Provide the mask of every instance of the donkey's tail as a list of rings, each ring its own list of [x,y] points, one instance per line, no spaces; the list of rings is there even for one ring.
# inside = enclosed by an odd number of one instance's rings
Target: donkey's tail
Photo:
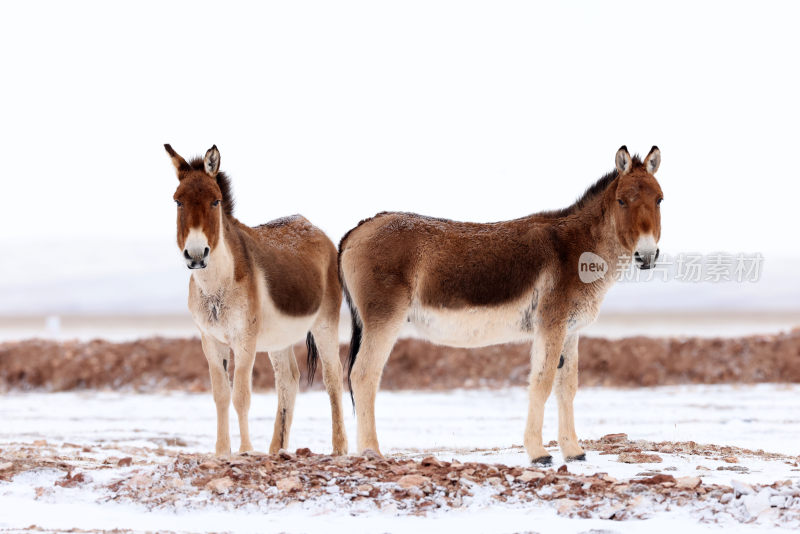
[[[351,401],[355,410],[355,405],[351,377],[352,372],[362,341],[362,332],[363,326],[357,309],[345,284],[342,278],[342,285],[346,301],[351,315],[352,331],[348,362],[348,386],[350,391]]]
[[[317,366],[319,358],[319,352],[313,336],[311,332],[308,332],[306,339],[307,353],[307,360],[308,382],[309,386],[313,384],[314,377],[316,373]]]

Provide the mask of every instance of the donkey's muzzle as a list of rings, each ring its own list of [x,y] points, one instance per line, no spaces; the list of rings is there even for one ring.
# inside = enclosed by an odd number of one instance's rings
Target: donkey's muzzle
[[[210,250],[207,246],[202,251],[194,250],[191,253],[188,249],[184,249],[183,254],[186,264],[189,269],[204,269],[207,265],[207,260]]]
[[[660,254],[660,249],[656,249],[654,253],[649,253],[641,254],[638,250],[634,254],[634,259],[636,264],[639,269],[646,270],[651,269],[655,264]]]

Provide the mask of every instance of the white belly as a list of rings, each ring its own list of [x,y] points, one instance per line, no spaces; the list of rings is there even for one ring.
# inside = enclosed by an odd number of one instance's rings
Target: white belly
[[[261,307],[261,329],[257,337],[256,350],[260,352],[284,349],[296,343],[304,341],[307,334],[317,319],[318,311],[308,316],[295,317],[283,314],[275,307],[267,289],[264,277],[260,276],[259,288]]]
[[[457,347],[472,348],[504,343],[531,340],[537,319],[525,310],[525,305],[507,305],[495,307],[480,307],[455,310],[428,308],[417,304],[411,308],[408,318],[414,334],[433,343]]]

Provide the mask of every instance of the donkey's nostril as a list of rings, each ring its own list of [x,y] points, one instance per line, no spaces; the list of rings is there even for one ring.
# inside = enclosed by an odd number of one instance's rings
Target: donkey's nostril
[[[657,249],[656,252],[654,261],[658,259],[660,254],[660,249]]]
[[[210,251],[209,247],[205,247],[204,252],[204,253],[203,257],[205,258],[209,256]]]
[[[183,254],[185,258],[185,259],[190,260],[192,259],[188,252],[188,250],[184,249]]]

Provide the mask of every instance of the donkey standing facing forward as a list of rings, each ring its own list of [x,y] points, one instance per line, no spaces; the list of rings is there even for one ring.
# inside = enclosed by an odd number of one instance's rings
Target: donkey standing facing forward
[[[190,278],[188,304],[194,321],[201,333],[202,347],[208,362],[217,415],[216,455],[230,455],[229,414],[231,391],[227,369],[231,351],[234,356],[233,403],[237,412],[241,437],[240,452],[252,450],[248,426],[254,360],[257,351],[267,351],[274,370],[278,405],[270,454],[287,447],[300,374],[292,346],[305,337],[308,349],[309,379],[313,378],[318,356],[317,345],[322,359],[324,380],[330,399],[333,424],[333,454],[345,454],[348,449],[342,414],[342,370],[339,358],[338,327],[342,291],[337,275],[337,249],[324,233],[298,214],[252,228],[244,225],[233,216],[233,200],[228,177],[219,171],[220,155],[215,145],[203,157],[187,162],[167,144],[165,148],[176,169],[179,183],[173,198],[177,204],[177,241],[188,268],[193,270]]]
[[[524,443],[531,461],[548,465],[553,460],[541,442],[544,405],[555,383],[559,409],[559,445],[566,460],[586,459],[574,429],[573,402],[578,382],[578,332],[593,321],[619,267],[625,267],[634,257],[638,268],[650,269],[659,255],[661,189],[654,176],[660,164],[660,150],[654,146],[644,161],[630,155],[623,145],[616,154],[616,169],[596,182],[570,207],[557,211],[540,213],[510,221],[485,224],[456,222],[403,213],[383,213],[362,222],[343,237],[339,249],[340,275],[354,323],[348,372],[358,420],[358,451],[373,450],[379,453],[374,414],[375,399],[383,369],[404,322],[412,323],[423,337],[435,343],[459,347],[477,347],[532,339],[529,404]],[[583,280],[579,271],[586,254],[598,263],[592,270],[606,273]]]

